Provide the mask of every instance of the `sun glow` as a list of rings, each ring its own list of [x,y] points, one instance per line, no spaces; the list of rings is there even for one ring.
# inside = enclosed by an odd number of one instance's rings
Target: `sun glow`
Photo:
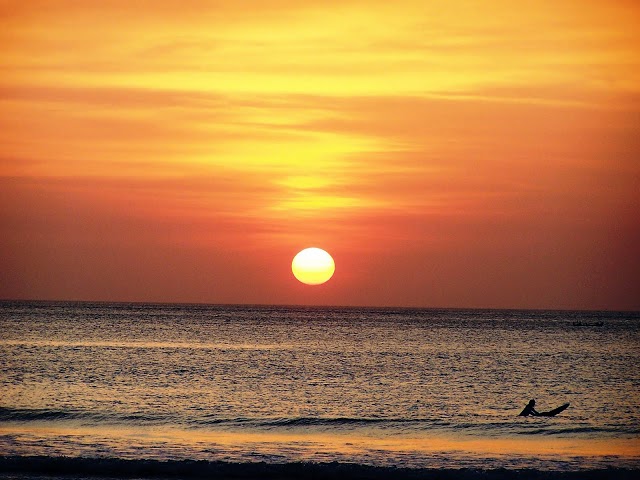
[[[333,258],[324,250],[317,248],[308,248],[299,252],[294,258],[292,262],[292,270],[295,277],[301,282],[310,285],[316,285],[325,283],[333,276],[335,269],[335,264]]]
[[[444,2],[418,0],[262,1],[131,0],[27,2],[0,0],[0,298],[135,300],[225,304],[433,305],[640,310],[638,271],[640,147],[637,136],[640,107],[640,2],[628,0],[541,0],[529,2],[451,0]],[[339,288],[306,288],[295,283],[286,265],[299,250],[314,243],[340,253]],[[322,284],[308,272],[297,271],[303,283]]]

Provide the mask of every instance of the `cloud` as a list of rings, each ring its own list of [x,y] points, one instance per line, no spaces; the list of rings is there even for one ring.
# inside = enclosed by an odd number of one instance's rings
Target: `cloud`
[[[284,255],[312,239],[332,244],[342,258],[357,258],[365,250],[368,260],[353,260],[353,282],[366,281],[378,268],[394,280],[370,286],[381,298],[411,301],[395,286],[413,277],[409,290],[416,300],[423,292],[418,284],[435,280],[411,269],[429,258],[445,274],[449,263],[464,280],[447,291],[458,293],[478,287],[479,276],[464,273],[472,269],[489,271],[519,299],[512,276],[532,274],[536,285],[526,291],[551,292],[544,298],[559,302],[543,271],[570,271],[563,288],[577,298],[586,298],[569,284],[593,265],[611,285],[619,285],[609,261],[632,279],[624,261],[638,229],[637,119],[639,111],[638,8],[627,2],[575,1],[520,4],[498,0],[480,9],[475,1],[446,2],[323,2],[214,2],[203,8],[201,2],[71,2],[2,3],[0,17],[0,208],[4,256],[17,282],[21,263],[31,265],[21,284],[25,293],[31,280],[49,292],[33,258],[43,260],[52,279],[67,261],[81,278],[82,264],[108,270],[116,250],[130,261],[146,255],[149,276],[162,272],[162,254],[184,259],[180,274],[214,256],[210,272],[251,264],[260,272],[275,268],[274,252]]]

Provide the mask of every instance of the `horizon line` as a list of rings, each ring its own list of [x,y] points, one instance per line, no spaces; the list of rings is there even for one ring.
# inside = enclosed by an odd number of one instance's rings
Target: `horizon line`
[[[349,309],[394,310],[448,310],[469,311],[473,310],[480,311],[523,311],[540,312],[544,311],[567,312],[598,312],[621,313],[635,313],[640,314],[640,310],[630,310],[610,308],[599,308],[595,309],[581,308],[553,308],[507,307],[466,307],[444,306],[427,306],[391,305],[387,306],[381,305],[331,305],[309,304],[278,304],[256,303],[229,303],[207,302],[172,301],[117,300],[58,299],[0,298],[0,303],[71,303],[82,304],[153,305],[192,306],[225,307],[255,307],[306,308]]]

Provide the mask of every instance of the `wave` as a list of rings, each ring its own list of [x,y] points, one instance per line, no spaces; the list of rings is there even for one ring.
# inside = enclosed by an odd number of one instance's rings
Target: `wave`
[[[532,425],[515,421],[491,422],[464,422],[435,418],[331,417],[274,417],[270,418],[258,417],[240,417],[230,418],[210,416],[201,416],[179,417],[170,413],[160,414],[150,414],[142,412],[123,413],[52,409],[32,409],[0,407],[0,421],[26,422],[37,421],[77,421],[90,425],[108,424],[113,425],[146,426],[157,426],[161,425],[194,428],[218,427],[222,428],[289,429],[309,428],[328,429],[356,429],[369,427],[384,430],[422,432],[433,430],[445,430],[476,435],[510,434],[525,435],[596,435],[600,434],[629,435],[640,435],[640,428],[634,425],[607,425],[595,426],[582,423],[573,425],[559,424]]]
[[[282,463],[269,463],[263,462],[239,463],[220,461],[192,460],[160,460],[105,458],[27,456],[0,456],[0,472],[8,473],[29,474],[94,476],[116,478],[162,478],[173,477],[185,478],[256,479],[291,479],[304,478],[327,479],[355,478],[376,480],[389,478],[404,479],[432,478],[470,480],[482,479],[486,480],[520,478],[555,480],[575,480],[579,479],[594,480],[614,478],[624,480],[637,478],[638,469],[615,468],[569,471],[551,471],[531,469],[441,469],[374,466],[361,464],[333,462],[327,463],[300,462]]]
[[[37,409],[17,409],[0,407],[0,421],[19,421],[42,420],[59,420],[83,418],[87,416],[86,412],[63,410]]]
[[[525,435],[561,435],[590,434],[613,433],[617,434],[622,433],[630,435],[636,435],[640,433],[640,429],[632,427],[608,427],[577,426],[573,427],[536,428],[517,432],[517,433]]]
[[[0,421],[17,421],[21,422],[36,421],[53,421],[76,420],[85,420],[97,422],[136,423],[154,423],[161,422],[167,418],[158,415],[136,414],[115,415],[115,414],[98,413],[78,410],[38,409],[29,409],[0,407]]]
[[[251,418],[245,417],[225,418],[205,416],[184,419],[184,423],[193,426],[222,425],[243,425],[257,427],[270,427],[349,426],[363,426],[377,424],[401,425],[406,424],[427,424],[434,425],[440,423],[434,420],[401,418],[360,418],[338,417],[295,417]],[[50,420],[93,420],[99,422],[109,421],[119,423],[152,423],[159,422],[174,423],[178,420],[172,415],[153,415],[141,413],[111,414],[76,410],[38,409],[29,409],[0,407],[0,421],[27,421]]]
[[[249,424],[260,427],[302,427],[317,426],[321,427],[360,426],[379,424],[417,424],[431,422],[426,420],[412,419],[374,418],[325,417],[294,417],[292,418],[246,418],[224,419],[216,419],[206,420],[202,423],[212,423],[219,424],[223,423],[244,424]]]

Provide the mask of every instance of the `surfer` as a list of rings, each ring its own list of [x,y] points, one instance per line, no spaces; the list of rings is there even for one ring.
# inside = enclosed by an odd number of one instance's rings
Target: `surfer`
[[[533,399],[532,398],[519,415],[520,416],[526,416],[530,415],[535,416],[540,416],[539,412],[536,411],[534,407],[535,405],[535,400]]]

